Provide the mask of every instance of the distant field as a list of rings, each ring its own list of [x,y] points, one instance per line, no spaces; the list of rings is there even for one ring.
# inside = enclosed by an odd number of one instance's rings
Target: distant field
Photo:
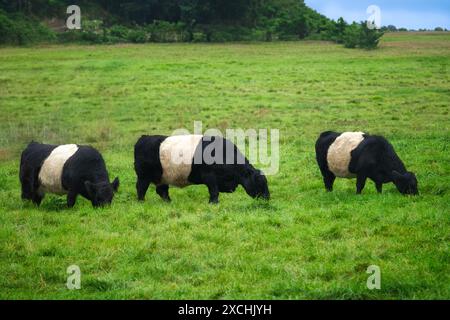
[[[316,42],[296,42],[209,44],[163,44],[96,46],[53,46],[0,49],[0,298],[87,299],[107,298],[156,299],[374,299],[450,299],[450,158],[450,33],[430,34],[386,34],[380,49],[375,51],[351,50],[335,44]],[[204,185],[171,190],[172,204],[162,202],[151,186],[145,203],[136,202],[132,147],[141,134],[169,134],[176,128],[193,129],[193,121],[202,121],[204,128],[267,128],[280,130],[280,173],[268,178],[272,197],[269,204],[253,200],[240,188],[233,194],[221,195],[219,205],[209,205],[207,189]],[[121,178],[121,187],[111,207],[94,210],[88,201],[80,197],[74,209],[65,208],[65,197],[47,196],[39,208],[21,201],[18,169],[20,152],[31,139],[54,144],[65,143],[92,144],[104,154],[110,174]],[[337,180],[333,193],[326,193],[315,161],[314,142],[321,131],[330,130],[356,130],[385,135],[392,143],[409,170],[416,172],[419,181],[420,197],[406,197],[399,194],[393,185],[386,185],[381,196],[370,181],[361,196],[355,196],[355,180]],[[73,263],[81,267],[81,290],[70,291],[66,287],[66,268]],[[381,290],[367,290],[368,265],[378,265],[381,269]]]

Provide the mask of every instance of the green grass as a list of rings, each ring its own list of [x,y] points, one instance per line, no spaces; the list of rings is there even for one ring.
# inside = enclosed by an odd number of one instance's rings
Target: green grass
[[[238,44],[168,44],[93,46],[54,46],[0,49],[0,298],[89,299],[107,298],[120,299],[202,298],[207,299],[286,299],[450,299],[449,243],[450,163],[449,159],[450,33],[437,36],[426,34],[386,35],[381,48],[375,51],[351,50],[333,44],[317,42],[290,42]],[[235,193],[221,195],[219,205],[208,205],[207,187],[199,186],[171,190],[172,204],[162,202],[151,186],[145,203],[136,202],[132,149],[140,134],[169,134],[175,129],[184,127],[192,130],[194,120],[203,121],[204,128],[267,128],[280,130],[280,172],[268,178],[272,197],[268,204],[250,199],[240,187]],[[79,198],[74,209],[65,208],[65,197],[47,196],[39,208],[21,201],[18,174],[20,152],[31,139],[48,143],[74,143],[95,145],[104,155],[110,174],[121,178],[121,187],[111,207],[94,210],[86,199]],[[315,161],[314,143],[320,131],[329,130],[357,130],[386,135],[410,170],[417,173],[421,196],[406,197],[399,194],[393,185],[386,185],[382,195],[376,194],[373,183],[368,183],[362,196],[355,195],[355,180],[336,180],[334,193],[326,193]],[[82,290],[69,291],[65,286],[67,266],[80,265]],[[381,290],[368,290],[366,268],[373,264],[381,267]]]

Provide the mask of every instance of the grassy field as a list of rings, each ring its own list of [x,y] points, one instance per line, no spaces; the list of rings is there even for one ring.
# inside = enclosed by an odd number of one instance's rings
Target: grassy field
[[[154,299],[198,298],[211,299],[257,298],[268,299],[419,299],[450,298],[449,228],[450,178],[449,144],[450,140],[450,33],[422,34],[385,35],[381,48],[375,51],[351,50],[333,44],[317,42],[294,42],[238,44],[170,44],[91,46],[53,46],[0,49],[0,298],[89,299],[107,298]],[[269,203],[253,200],[240,188],[233,194],[220,195],[220,205],[209,205],[207,189],[204,185],[171,190],[172,204],[164,203],[150,187],[145,204],[136,202],[132,147],[141,134],[169,134],[178,127],[192,130],[194,121],[203,121],[203,128],[264,128],[280,130],[280,172],[268,178],[272,197]],[[20,152],[31,139],[48,143],[68,143],[91,144],[103,153],[111,176],[120,176],[121,187],[111,207],[95,209],[81,197],[73,209],[65,208],[65,197],[47,196],[39,208],[21,201],[18,174]],[[326,193],[315,161],[314,143],[320,131],[329,130],[358,130],[385,135],[392,143],[409,170],[416,172],[419,182],[420,197],[406,197],[399,194],[393,185],[386,185],[381,196],[370,181],[361,196],[355,196],[355,180],[336,180],[334,193]],[[81,270],[81,290],[66,289],[67,266],[77,264]],[[381,290],[367,290],[368,265],[378,265],[381,269]]]

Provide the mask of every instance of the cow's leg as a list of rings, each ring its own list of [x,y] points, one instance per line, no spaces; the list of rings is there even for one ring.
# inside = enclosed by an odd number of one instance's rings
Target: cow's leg
[[[376,189],[378,193],[382,193],[382,184],[383,186],[382,182],[376,181],[375,182]]]
[[[38,175],[38,170],[37,170],[33,172],[30,172],[30,176],[27,175],[28,181],[30,183],[31,197],[31,201],[38,206],[40,205],[45,195],[45,193],[40,190],[39,180]]]
[[[71,190],[68,192],[67,199],[67,205],[70,209],[71,208],[75,205],[78,194],[77,192]]]
[[[209,203],[214,203],[214,204],[219,202],[219,189],[215,175],[207,175],[203,176],[203,182],[207,185],[210,196],[209,201]]]
[[[45,195],[40,193],[36,191],[34,193],[33,191],[32,199],[31,199],[33,203],[37,205],[38,206],[40,206],[41,203],[44,196]]]
[[[356,183],[357,189],[356,193],[358,194],[362,194],[361,193],[364,188],[366,181],[367,177],[364,175],[360,175],[362,174],[358,175],[357,176],[357,181]]]
[[[145,200],[145,196],[149,186],[150,182],[149,180],[138,176],[136,186],[138,199],[139,201],[143,201]]]
[[[169,186],[165,184],[161,184],[163,185],[157,185],[156,190],[157,194],[165,201],[170,202],[171,200],[169,196]]]
[[[370,178],[375,184],[376,189],[378,193],[382,193],[383,178],[384,177],[376,172],[373,173],[371,173]]]
[[[323,170],[322,172],[324,184],[327,191],[331,192],[333,189],[333,185],[336,177],[331,171],[327,170]]]
[[[219,190],[217,186],[218,185],[208,185],[209,195],[210,193],[209,203],[216,204],[219,202]]]
[[[33,182],[31,181],[26,177],[25,177],[21,179],[21,191],[22,189],[21,195],[22,199],[31,200],[33,199]]]
[[[22,199],[31,200],[33,199],[34,189],[35,189],[34,185],[34,181],[33,176],[34,178],[33,170],[32,170],[21,164],[19,175],[20,180],[21,184],[21,197]]]

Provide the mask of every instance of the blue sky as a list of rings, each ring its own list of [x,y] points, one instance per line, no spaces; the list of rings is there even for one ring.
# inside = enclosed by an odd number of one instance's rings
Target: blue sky
[[[306,4],[317,11],[335,20],[341,16],[348,22],[366,20],[368,16],[366,10],[369,5],[377,5],[381,10],[381,25],[387,25],[391,24],[400,27],[405,27],[409,29],[417,29],[422,28],[433,29],[438,26],[450,29],[450,0],[424,0],[420,1],[416,0],[352,0],[337,0],[333,1],[329,0],[305,0]]]

